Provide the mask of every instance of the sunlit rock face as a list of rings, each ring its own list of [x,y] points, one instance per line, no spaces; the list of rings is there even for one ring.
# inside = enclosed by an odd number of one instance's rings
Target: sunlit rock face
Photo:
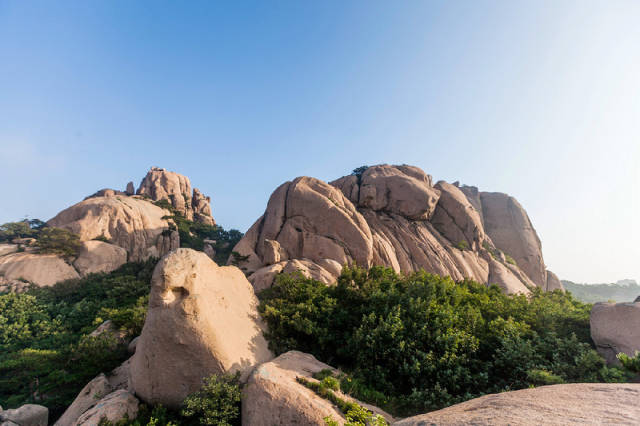
[[[271,196],[264,214],[254,224],[234,249],[242,258],[240,264],[258,292],[270,286],[278,273],[298,269],[305,275],[329,284],[334,282],[342,269],[335,265],[355,264],[365,267],[376,265],[388,266],[399,272],[413,272],[421,269],[457,280],[468,278],[484,283],[496,284],[509,293],[527,293],[536,286],[546,289],[550,286],[558,288],[554,279],[549,283],[542,256],[540,241],[526,213],[515,199],[504,194],[479,192],[475,187],[461,187],[441,181],[434,185],[431,177],[417,167],[407,166],[378,165],[328,183],[309,177],[299,177],[278,187]]]

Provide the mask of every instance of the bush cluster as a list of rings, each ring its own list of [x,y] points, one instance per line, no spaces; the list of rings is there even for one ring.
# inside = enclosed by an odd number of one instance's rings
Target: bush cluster
[[[73,400],[85,384],[101,372],[108,372],[122,363],[127,357],[126,347],[109,334],[93,337],[87,335],[104,321],[110,319],[119,327],[132,335],[139,332],[144,322],[151,272],[156,262],[152,259],[143,263],[130,263],[109,274],[92,274],[83,279],[61,282],[51,287],[33,288],[22,294],[9,293],[0,295],[0,404],[6,408],[14,408],[26,403],[37,403],[49,407],[51,419],[56,419]]]
[[[170,230],[177,230],[180,237],[180,246],[201,251],[204,249],[205,244],[204,240],[212,240],[216,242],[212,246],[216,253],[214,259],[218,265],[225,265],[232,252],[233,247],[239,242],[244,233],[234,229],[227,231],[222,227],[217,225],[210,225],[188,220],[167,201],[163,199],[153,203],[172,212],[172,214],[164,218],[173,220],[176,227]]]
[[[374,403],[398,415],[410,415],[440,408],[488,393],[519,389],[546,383],[574,382],[619,381],[626,378],[621,370],[607,368],[591,342],[589,328],[590,307],[559,291],[548,293],[535,290],[531,296],[505,294],[496,286],[487,287],[469,280],[458,282],[423,272],[402,276],[385,267],[373,267],[368,271],[357,268],[345,268],[336,286],[329,286],[297,274],[279,276],[274,287],[261,293],[260,312],[270,328],[267,336],[276,354],[295,349],[310,353],[327,363],[341,367],[351,377],[343,388],[362,400]]]

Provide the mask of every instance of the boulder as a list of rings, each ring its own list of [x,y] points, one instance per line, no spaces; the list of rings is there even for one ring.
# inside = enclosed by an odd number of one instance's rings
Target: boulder
[[[482,208],[481,212],[483,217],[484,229],[491,239],[495,246],[514,259],[521,270],[538,286],[542,288],[546,287],[547,279],[540,240],[526,212],[516,199],[506,194],[494,192],[480,192],[480,199]]]
[[[153,167],[151,169],[143,179],[137,191],[137,194],[147,197],[154,201],[166,200],[171,204],[173,208],[189,220],[194,220],[203,223],[214,225],[215,223],[211,215],[210,198],[203,195],[198,189],[194,189],[192,193],[190,180],[185,176],[161,168]]]
[[[554,425],[617,424],[636,425],[640,416],[640,406],[636,403],[640,397],[640,384],[561,384],[488,395],[448,407],[444,409],[408,418],[395,423],[398,426],[418,426],[437,425],[441,426],[466,425],[482,426],[487,425]]]
[[[336,370],[328,365],[321,362],[311,355],[296,351],[291,351],[281,355],[273,360],[263,364],[254,370],[243,390],[242,409],[242,424],[249,426],[292,425],[326,425],[324,418],[329,417],[341,425],[345,423],[345,418],[336,406],[296,380],[300,377],[314,382],[312,375],[325,369]],[[389,421],[393,418],[378,408],[370,406],[345,395],[338,391],[336,394],[343,399],[354,401],[375,413],[381,415]]]
[[[67,408],[63,414],[56,422],[53,426],[70,426],[74,424],[82,414],[89,410],[92,407],[100,400],[112,392],[112,387],[104,374],[100,374],[86,385],[80,392],[71,405]]]
[[[431,222],[437,230],[455,246],[462,245],[473,250],[477,250],[481,247],[484,240],[484,232],[482,222],[479,214],[459,188],[440,180],[434,187],[440,191],[440,196]]]
[[[135,194],[135,189],[134,185],[132,181],[128,182],[125,190],[125,194],[129,196],[131,196]]]
[[[545,291],[549,291],[560,290],[564,291],[564,287],[559,279],[556,274],[549,270],[546,270],[547,279],[546,284]]]
[[[257,311],[258,302],[251,285],[237,267],[219,267],[204,253],[182,248],[170,253],[159,262],[154,271],[152,280],[148,314],[131,363],[131,381],[136,394],[149,403],[159,403],[169,407],[178,407],[186,396],[200,388],[205,377],[226,372],[239,372],[244,380],[255,365],[269,360],[273,357],[263,336],[264,326]]]
[[[624,353],[630,356],[634,356],[636,351],[640,351],[640,303],[596,303],[591,310],[590,322],[591,336],[599,353],[606,359],[609,364],[620,364],[616,357],[617,353]]]
[[[95,240],[83,241],[79,254],[73,265],[82,277],[88,274],[102,272],[108,273],[118,268],[127,261],[127,251],[123,248],[106,242]]]
[[[49,412],[48,408],[40,405],[32,404],[26,404],[16,409],[0,410],[0,421],[3,424],[7,423],[11,424],[12,423],[21,426],[47,426]]]
[[[48,221],[48,225],[67,229],[77,234],[82,241],[90,241],[100,237],[105,237],[110,243],[123,248],[128,252],[128,261],[137,261],[144,260],[152,256],[157,257],[165,254],[157,249],[158,240],[169,230],[169,222],[162,217],[170,215],[169,211],[159,207],[150,202],[140,198],[116,195],[112,197],[101,197],[89,198],[62,211],[52,219]]]
[[[60,281],[79,278],[79,276],[75,269],[58,256],[53,254],[37,254],[22,252],[7,255],[0,257],[0,273],[7,281],[16,280],[25,280],[33,283],[39,286],[50,286]]]
[[[79,425],[86,426],[98,426],[103,418],[114,423],[122,419],[126,416],[130,419],[134,419],[137,415],[139,407],[139,401],[128,391],[122,389],[112,392],[96,402],[94,406],[82,414],[73,424],[73,426]]]
[[[239,254],[248,257],[247,261],[239,264],[251,274],[263,266],[291,259],[308,259],[315,262],[325,259],[332,259],[341,265],[355,262],[362,266],[370,266],[373,258],[371,233],[365,220],[348,199],[334,187],[314,178],[300,177],[279,187],[270,198],[265,213],[247,233],[234,249]]]

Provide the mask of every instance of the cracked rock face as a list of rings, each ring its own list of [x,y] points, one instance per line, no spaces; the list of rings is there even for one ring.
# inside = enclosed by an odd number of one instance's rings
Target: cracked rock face
[[[433,185],[431,177],[417,167],[378,165],[367,169],[359,175],[345,176],[328,184],[310,177],[300,177],[282,185],[272,194],[264,214],[250,229],[233,250],[244,257],[240,265],[245,270],[257,291],[269,287],[278,273],[298,269],[305,275],[329,284],[335,282],[342,265],[355,263],[364,267],[375,265],[389,266],[398,272],[413,272],[421,269],[457,280],[468,278],[484,283],[497,284],[509,293],[527,293],[536,286],[546,289],[548,285],[539,240],[525,212],[512,197],[479,192],[474,187],[462,187],[442,182]],[[516,259],[516,265],[507,262],[506,254]],[[549,285],[555,288],[557,284],[552,278]],[[494,234],[500,243],[493,241]]]
[[[143,179],[136,193],[139,195],[146,196],[155,201],[166,200],[179,212],[188,219],[211,225],[215,224],[211,213],[210,198],[205,196],[195,187],[192,192],[190,180],[185,176],[161,168],[153,167]]]

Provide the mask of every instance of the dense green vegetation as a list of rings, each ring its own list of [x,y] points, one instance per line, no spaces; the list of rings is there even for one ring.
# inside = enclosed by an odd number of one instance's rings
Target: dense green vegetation
[[[18,222],[10,222],[0,225],[0,242],[10,241],[16,238],[36,238],[40,231],[45,225],[45,223],[37,219],[30,220],[26,219]]]
[[[215,251],[214,259],[218,265],[225,265],[232,252],[233,247],[239,242],[243,235],[240,231],[233,229],[226,231],[221,226],[215,225],[209,225],[188,220],[179,212],[175,210],[167,200],[159,200],[155,204],[172,212],[172,215],[166,216],[167,219],[172,219],[174,223],[171,226],[170,231],[175,230],[179,231],[180,241],[180,246],[202,251],[205,246],[205,240],[216,241],[210,244]]]
[[[633,302],[636,298],[640,296],[640,286],[634,281],[623,282],[608,284],[579,284],[568,281],[562,281],[564,288],[571,293],[577,299],[587,303],[605,302],[609,301],[620,302]]]
[[[350,374],[349,385],[340,387],[358,398],[375,404],[398,415],[408,415],[440,408],[487,393],[518,389],[536,385],[567,382],[619,381],[626,377],[621,369],[605,367],[604,361],[593,348],[589,330],[590,307],[559,291],[548,293],[537,291],[530,297],[505,295],[495,286],[489,287],[467,280],[459,283],[423,272],[401,277],[388,268],[375,267],[368,271],[356,268],[345,268],[336,286],[330,287],[299,275],[280,275],[274,287],[261,293],[261,313],[268,324],[271,348],[278,354],[293,349],[311,353],[323,361],[341,368]]]
[[[130,263],[109,274],[93,274],[82,279],[62,282],[51,287],[33,288],[22,294],[9,293],[0,295],[0,405],[6,408],[13,408],[25,403],[37,403],[50,407],[52,420],[57,418],[72,401],[85,384],[101,372],[108,372],[122,363],[127,357],[126,346],[109,334],[93,338],[87,335],[104,321],[110,319],[121,329],[132,335],[139,333],[143,324],[147,306],[150,278],[156,260],[152,259],[143,263]]]
[[[11,222],[0,225],[0,242],[10,242],[15,239],[26,238],[32,238],[36,240],[34,245],[39,248],[39,252],[45,254],[49,253],[59,255],[68,260],[77,256],[81,247],[80,239],[77,235],[66,229],[51,227],[47,226],[44,222],[38,219],[27,220],[15,222]]]

